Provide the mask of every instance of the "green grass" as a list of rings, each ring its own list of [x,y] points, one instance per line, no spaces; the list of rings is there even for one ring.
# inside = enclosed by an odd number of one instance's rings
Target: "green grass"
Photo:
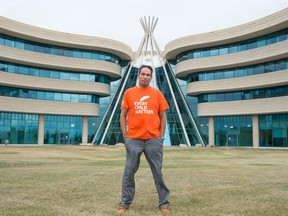
[[[25,215],[42,216],[90,216],[94,215],[105,216],[117,215],[116,210],[120,197],[122,175],[125,162],[125,151],[124,147],[74,146],[0,146],[0,216],[21,216]],[[165,180],[171,192],[171,215],[184,216],[188,215],[203,216],[241,215],[254,216],[287,215],[288,209],[288,150],[241,149],[235,148],[188,148],[166,147],[164,151],[164,157],[163,172]],[[149,167],[143,154],[140,168],[136,175],[136,193],[134,201],[126,216],[144,215],[160,215],[157,205],[158,198]]]

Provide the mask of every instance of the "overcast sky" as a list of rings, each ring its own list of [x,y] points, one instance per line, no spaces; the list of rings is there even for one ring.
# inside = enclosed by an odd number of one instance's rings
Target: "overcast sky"
[[[124,43],[130,46],[133,50],[137,50],[144,34],[139,18],[147,16],[158,18],[158,22],[155,30],[154,35],[161,49],[169,42],[180,37],[200,33],[218,30],[246,23],[258,19],[276,12],[288,7],[288,0],[0,0],[0,15],[15,20],[28,24],[40,27],[63,32],[85,35],[103,37],[113,39]]]

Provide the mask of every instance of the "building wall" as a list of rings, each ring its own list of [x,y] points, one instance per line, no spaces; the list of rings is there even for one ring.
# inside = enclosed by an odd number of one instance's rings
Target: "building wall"
[[[171,62],[176,62],[175,72],[178,79],[187,80],[186,95],[198,98],[198,117],[205,118],[214,125],[209,125],[209,145],[225,146],[288,147],[288,124],[287,120],[288,110],[288,8],[274,14],[252,22],[230,28],[217,31],[183,37],[170,42],[165,46],[165,57]]]
[[[11,20],[0,16],[0,125],[0,143],[39,144],[76,144],[88,142],[88,132],[94,121],[99,115],[99,102],[101,97],[110,96],[110,82],[120,79],[122,67],[126,62],[131,60],[133,52],[129,46],[121,42],[105,38],[85,36],[54,31],[33,26]]]

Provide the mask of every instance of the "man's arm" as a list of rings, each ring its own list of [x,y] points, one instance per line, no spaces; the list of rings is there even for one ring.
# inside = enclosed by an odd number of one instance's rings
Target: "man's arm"
[[[122,133],[124,140],[126,139],[126,135],[127,131],[126,122],[127,117],[128,109],[121,109],[120,118],[120,124],[122,132]]]
[[[160,121],[160,136],[163,137],[164,137],[166,125],[166,111],[164,111],[166,110],[162,111],[159,113]]]

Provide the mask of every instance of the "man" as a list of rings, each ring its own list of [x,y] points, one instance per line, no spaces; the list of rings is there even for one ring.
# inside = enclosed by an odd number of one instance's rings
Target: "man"
[[[121,128],[125,142],[126,152],[126,163],[122,181],[122,194],[118,209],[118,214],[124,214],[129,207],[133,200],[135,192],[135,182],[134,177],[139,167],[141,154],[144,152],[146,159],[149,163],[157,190],[159,199],[159,209],[163,214],[167,214],[170,212],[169,205],[169,190],[165,184],[162,175],[163,145],[166,122],[166,115],[165,111],[169,109],[169,105],[161,92],[149,85],[152,78],[153,70],[151,66],[143,65],[139,68],[138,79],[138,85],[127,90],[124,94],[121,107],[120,122]]]

